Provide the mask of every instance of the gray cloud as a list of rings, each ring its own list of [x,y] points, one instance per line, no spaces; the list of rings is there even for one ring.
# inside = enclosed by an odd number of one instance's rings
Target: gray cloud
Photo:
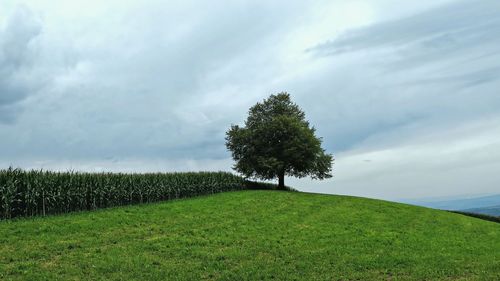
[[[12,122],[19,109],[15,104],[25,98],[39,87],[41,82],[32,74],[32,68],[37,56],[36,51],[32,46],[36,44],[35,40],[41,31],[41,24],[27,8],[18,8],[6,21],[4,27],[0,29],[0,121],[8,121]]]
[[[4,128],[14,137],[2,140],[15,146],[28,145],[29,150],[13,149],[4,152],[5,157],[47,157],[65,159],[99,159],[112,157],[125,158],[131,157],[179,159],[189,157],[219,159],[229,156],[223,144],[225,130],[230,124],[238,121],[240,113],[247,110],[236,107],[222,108],[232,104],[239,105],[246,100],[254,100],[249,93],[254,94],[255,85],[264,77],[272,77],[277,67],[260,68],[267,62],[287,27],[305,8],[293,3],[284,7],[277,4],[245,3],[227,3],[227,5],[197,4],[197,9],[188,6],[152,2],[134,7],[132,15],[129,10],[116,10],[112,20],[102,19],[83,23],[83,29],[51,23],[40,37],[39,51],[43,54],[32,66],[39,71],[50,69],[49,81],[38,94],[23,103],[31,112],[23,114],[24,121],[13,127]],[[47,59],[48,49],[55,49],[62,52],[55,62]]]
[[[407,182],[413,191],[420,185],[427,186],[421,193],[454,193],[453,186],[459,186],[462,194],[471,180],[464,171],[486,178],[482,191],[488,191],[495,187],[492,172],[500,161],[497,142],[490,141],[498,127],[484,120],[500,118],[499,71],[499,35],[498,4],[493,1],[444,1],[452,4],[439,7],[429,1],[409,6],[398,20],[383,22],[386,17],[398,18],[400,1],[323,1],[311,6],[295,1],[228,1],[215,3],[211,1],[89,1],[43,1],[26,3],[27,8],[6,9],[9,18],[1,29],[0,82],[0,165],[17,165],[30,168],[130,171],[199,170],[230,169],[231,161],[224,145],[224,133],[231,123],[242,123],[250,106],[270,94],[288,90],[323,138],[325,147],[337,157],[335,181],[318,185],[306,183],[309,191],[338,192],[387,198],[419,193],[399,188]],[[373,18],[360,21],[373,23],[362,28],[339,31],[338,26],[359,26],[348,17],[336,19],[330,12],[345,9]],[[410,16],[412,9],[434,8]],[[312,42],[323,42],[303,53]],[[471,123],[478,129],[467,130]],[[445,151],[448,145],[457,150]]]
[[[50,92],[56,79],[61,75],[71,70],[77,59],[71,48],[67,44],[66,39],[62,34],[57,41],[47,36],[47,31],[44,27],[44,23],[41,17],[26,6],[18,4],[6,18],[2,28],[0,24],[0,123],[14,124],[20,115],[27,109],[32,110],[31,106],[26,104],[31,99],[35,99],[41,92],[43,100]]]
[[[500,2],[493,0],[471,1],[461,0],[415,15],[397,20],[386,22],[347,32],[332,41],[320,44],[308,50],[317,55],[327,56],[353,52],[374,52],[373,56],[381,56],[377,63],[383,66],[386,74],[390,75],[394,72],[429,67],[426,79],[411,81],[415,83],[455,82],[461,87],[470,87],[500,79],[497,61],[500,57],[500,52],[497,48],[500,44]]]
[[[493,0],[470,1],[462,0],[405,18],[373,25],[360,29],[344,33],[334,40],[323,43],[309,50],[320,55],[331,55],[376,48],[413,47],[418,46],[426,50],[425,56],[431,59],[439,58],[439,55],[451,52],[454,56],[456,52],[460,52],[462,48],[468,48],[480,45],[491,47],[498,42],[499,27],[500,23],[498,16],[500,9],[500,2]],[[415,59],[411,55],[405,59]]]
[[[307,50],[318,59],[331,61],[332,65],[317,78],[318,86],[312,90],[320,95],[324,102],[339,111],[331,122],[345,125],[333,125],[327,134],[328,138],[345,137],[333,147],[343,150],[362,145],[381,134],[388,134],[393,131],[410,132],[417,126],[428,126],[429,130],[439,130],[490,115],[497,115],[500,104],[500,97],[497,90],[500,84],[499,52],[500,36],[499,2],[492,0],[479,1],[459,1],[404,18],[387,22],[378,23],[359,29],[344,32],[335,39]],[[325,111],[319,109],[323,116],[332,116],[325,105]]]

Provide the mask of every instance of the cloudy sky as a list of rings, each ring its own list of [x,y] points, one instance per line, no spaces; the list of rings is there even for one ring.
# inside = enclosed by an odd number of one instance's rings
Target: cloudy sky
[[[284,1],[73,1],[0,1],[0,167],[40,168],[61,170],[118,171],[231,170],[232,161],[224,145],[224,135],[230,124],[242,124],[250,106],[273,93],[287,91],[302,108],[324,142],[324,147],[335,156],[334,178],[322,182],[288,179],[289,184],[305,191],[346,194],[392,199],[500,193],[500,4],[499,0],[434,0],[412,1],[386,0]]]

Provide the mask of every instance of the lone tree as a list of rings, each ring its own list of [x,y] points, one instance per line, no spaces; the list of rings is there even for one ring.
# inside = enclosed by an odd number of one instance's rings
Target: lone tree
[[[278,177],[279,189],[285,189],[284,179],[285,175],[299,177],[310,176],[315,179],[323,179],[331,177],[333,159],[332,155],[326,153],[321,146],[321,138],[316,137],[314,127],[310,127],[309,122],[305,120],[305,114],[296,104],[292,102],[288,93],[283,92],[270,97],[250,108],[248,117],[244,128],[233,124],[226,134],[226,145],[236,163],[233,168],[240,173],[247,177],[268,180]]]

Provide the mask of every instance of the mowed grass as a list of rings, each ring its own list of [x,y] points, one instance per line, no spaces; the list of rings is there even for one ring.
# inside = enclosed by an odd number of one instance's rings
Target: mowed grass
[[[447,212],[364,198],[275,191],[240,191],[147,205],[139,205],[41,218],[23,219],[0,222],[0,280],[274,280],[500,280],[500,224]]]

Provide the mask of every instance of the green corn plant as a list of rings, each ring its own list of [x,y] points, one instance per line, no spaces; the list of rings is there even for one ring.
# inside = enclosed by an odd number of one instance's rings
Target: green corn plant
[[[71,171],[67,172],[54,172],[38,170],[24,171],[17,169],[10,168],[5,170],[0,170],[0,219],[7,219],[22,216],[40,216],[86,210],[92,210],[114,206],[145,203],[182,198],[227,191],[244,189],[246,185],[244,178],[225,172],[156,173],[136,174],[114,173],[83,173]]]

